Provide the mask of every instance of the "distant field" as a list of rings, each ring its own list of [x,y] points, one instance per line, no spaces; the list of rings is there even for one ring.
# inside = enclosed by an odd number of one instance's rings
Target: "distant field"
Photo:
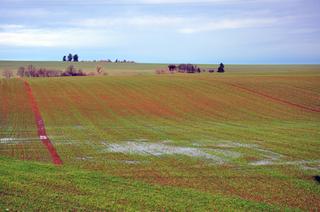
[[[52,166],[49,153],[38,137],[34,114],[22,79],[0,80],[0,208],[15,210],[103,210],[131,210],[208,211],[212,210],[271,211],[296,210],[316,211],[320,209],[320,185],[315,179],[320,173],[320,66],[290,66],[226,65],[227,73],[179,74],[155,75],[153,70],[167,66],[159,64],[103,64],[104,68],[112,76],[98,77],[75,77],[26,79],[30,85],[45,125],[48,136],[55,147],[63,162],[62,166]],[[64,68],[66,63],[59,62],[32,62],[33,65],[49,68]],[[26,65],[30,62],[0,62],[0,70]],[[77,63],[83,70],[90,71],[96,67],[97,63]],[[207,64],[200,67],[213,67]]]
[[[12,70],[16,72],[20,66],[27,66],[31,64],[38,68],[43,67],[43,68],[54,69],[65,70],[69,65],[73,65],[77,68],[79,68],[86,72],[96,71],[96,67],[99,66],[103,67],[103,70],[112,75],[117,75],[148,74],[152,73],[158,68],[164,68],[168,65],[158,64],[142,64],[120,63],[116,63],[94,62],[50,62],[18,61],[13,62],[9,61],[0,61],[0,71],[7,69]]]
[[[169,64],[155,64],[137,63],[133,64],[129,63],[116,63],[94,62],[54,62],[50,61],[46,62],[32,61],[0,61],[0,73],[7,69],[8,70],[12,70],[15,74],[19,67],[23,66],[27,66],[31,64],[38,68],[57,69],[61,70],[65,70],[68,65],[73,65],[77,68],[81,69],[86,72],[96,71],[96,67],[100,66],[104,68],[102,69],[110,75],[142,75],[154,74],[156,69],[166,69]],[[227,74],[238,75],[238,74],[245,75],[285,75],[289,74],[316,75],[320,76],[320,65],[228,65],[227,63],[226,68]],[[212,68],[217,69],[219,64],[199,64],[198,66],[202,68]],[[0,78],[1,78],[2,74],[1,73]]]

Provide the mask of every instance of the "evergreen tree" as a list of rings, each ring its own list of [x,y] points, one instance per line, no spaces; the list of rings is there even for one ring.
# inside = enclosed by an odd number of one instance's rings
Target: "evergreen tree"
[[[68,61],[71,62],[73,58],[72,54],[70,53],[68,56]]]
[[[78,55],[76,53],[73,57],[73,61],[75,62],[78,62]]]
[[[220,63],[220,65],[218,69],[218,72],[223,73],[225,71],[224,68],[224,64],[222,63]]]

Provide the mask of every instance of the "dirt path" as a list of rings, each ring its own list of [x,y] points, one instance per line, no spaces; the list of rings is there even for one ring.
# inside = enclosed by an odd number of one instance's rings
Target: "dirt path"
[[[37,103],[33,95],[31,87],[29,83],[25,80],[24,81],[25,89],[28,95],[32,109],[33,112],[35,116],[35,119],[38,131],[38,134],[41,141],[46,147],[49,152],[51,156],[52,160],[53,163],[59,165],[63,163],[55,148],[48,137],[46,133],[44,122],[41,116],[40,111],[38,107]]]

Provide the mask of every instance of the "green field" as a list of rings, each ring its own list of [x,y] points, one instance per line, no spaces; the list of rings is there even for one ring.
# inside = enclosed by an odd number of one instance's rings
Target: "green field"
[[[275,211],[292,210],[315,211],[320,210],[320,185],[314,178],[320,174],[320,65],[226,65],[226,73],[176,74],[155,75],[155,70],[165,68],[164,64],[103,64],[104,70],[110,75],[101,77],[27,78],[45,124],[47,134],[63,161],[62,165],[52,165],[49,153],[39,138],[30,100],[21,79],[0,79],[0,210],[71,210],[186,211],[262,211]],[[64,69],[66,62],[0,62],[0,72],[6,69],[14,70],[21,66],[32,64],[38,67]],[[86,72],[94,71],[97,64],[87,62],[74,64]],[[203,67],[217,67],[217,65],[199,65]]]

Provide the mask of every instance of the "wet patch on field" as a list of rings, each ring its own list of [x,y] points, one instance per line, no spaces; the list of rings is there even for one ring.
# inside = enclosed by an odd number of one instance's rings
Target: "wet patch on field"
[[[230,141],[221,141],[221,144],[220,142],[216,145],[217,147],[228,148],[234,148],[238,147],[249,148],[256,148],[259,146],[256,144],[251,144],[241,143]]]
[[[85,156],[83,157],[76,157],[77,160],[91,160],[94,158],[89,156]]]
[[[81,145],[79,140],[55,140],[54,144],[58,146],[61,145]]]
[[[304,170],[319,171],[320,171],[320,161],[318,161],[318,162],[314,164],[309,164],[311,163],[307,164],[304,164],[300,165],[300,168]]]
[[[129,160],[122,160],[124,161],[120,161],[126,164],[139,164],[140,162],[141,161]]]
[[[221,164],[225,162],[221,157],[210,154],[202,150],[197,148],[185,147],[172,146],[170,145],[159,143],[154,143],[134,142],[125,142],[127,143],[117,144],[109,144],[107,148],[107,151],[112,152],[132,154],[150,155],[158,157],[160,156],[167,155],[183,155],[191,157],[196,157],[210,160],[218,164]]]
[[[8,144],[6,145],[15,144],[31,143],[33,142],[38,141],[39,141],[39,138],[35,137],[36,138],[18,138],[10,137],[6,137],[4,138],[0,138],[0,144]]]
[[[80,130],[85,129],[85,127],[81,125],[74,125],[73,128],[75,129],[79,129]]]

